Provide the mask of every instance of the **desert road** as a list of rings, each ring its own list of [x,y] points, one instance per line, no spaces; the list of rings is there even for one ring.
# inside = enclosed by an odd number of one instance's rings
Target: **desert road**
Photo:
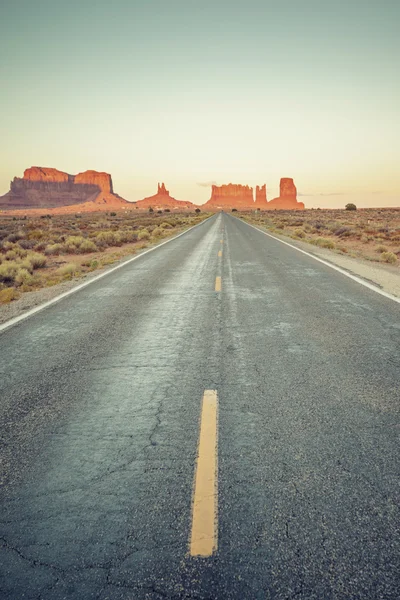
[[[0,598],[5,599],[59,600],[224,599],[303,600],[398,599],[400,579],[399,438],[400,305],[227,214],[220,213],[184,234],[0,333],[0,408],[2,485],[0,511]]]

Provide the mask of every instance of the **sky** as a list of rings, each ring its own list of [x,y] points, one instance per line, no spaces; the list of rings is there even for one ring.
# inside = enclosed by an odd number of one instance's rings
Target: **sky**
[[[267,184],[268,200],[278,195],[280,177],[294,177],[299,197],[308,207],[342,207],[349,201],[361,206],[400,206],[400,35],[400,0],[140,0],[3,0],[0,7],[0,195],[8,191],[10,180],[31,166],[53,167],[73,174],[90,169],[111,172],[115,191],[131,202],[156,193],[157,182],[164,181],[172,196],[200,204],[208,200],[212,183]]]

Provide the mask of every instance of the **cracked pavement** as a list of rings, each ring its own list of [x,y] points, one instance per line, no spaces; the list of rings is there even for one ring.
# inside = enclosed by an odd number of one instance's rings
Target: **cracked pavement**
[[[218,214],[194,229],[0,334],[0,416],[1,438],[0,596],[6,600],[87,600],[260,598],[265,599],[398,599],[399,573],[399,349],[400,325],[398,305],[321,264],[262,234],[230,215]],[[217,389],[219,402],[218,552],[209,559],[188,556],[193,482],[203,390]],[[222,293],[214,292],[215,276],[222,275]],[[221,235],[224,239],[222,259],[217,256]]]

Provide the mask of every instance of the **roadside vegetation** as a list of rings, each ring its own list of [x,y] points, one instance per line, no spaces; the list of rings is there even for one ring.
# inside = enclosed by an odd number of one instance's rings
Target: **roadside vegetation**
[[[267,229],[272,233],[282,234],[296,240],[300,240],[319,247],[328,249],[338,253],[377,262],[395,265],[400,265],[400,209],[395,208],[377,209],[359,209],[347,208],[343,210],[330,210],[310,209],[303,211],[273,211],[253,213],[238,213],[240,218]]]
[[[141,249],[151,246],[200,222],[210,215],[206,213],[160,213],[135,215],[123,213],[84,213],[77,215],[43,215],[39,217],[20,217],[0,215],[0,304],[5,304],[17,299],[24,293],[55,285],[59,283],[104,267],[126,256],[133,255]]]

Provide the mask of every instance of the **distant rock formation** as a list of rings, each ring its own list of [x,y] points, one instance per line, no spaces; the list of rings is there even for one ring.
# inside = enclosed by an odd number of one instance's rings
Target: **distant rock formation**
[[[166,188],[164,182],[160,185],[158,182],[158,187],[157,194],[140,200],[135,203],[135,208],[148,210],[150,207],[156,210],[162,210],[167,208],[171,210],[186,209],[195,209],[196,207],[194,204],[188,201],[181,201],[171,197],[169,192]]]
[[[163,183],[160,185],[158,182],[158,190],[157,194],[159,195],[163,195],[170,196],[169,191],[165,189],[165,184]]]
[[[234,184],[230,183],[230,184],[218,186],[216,185],[212,185],[212,189],[211,198],[204,204],[204,208],[219,209],[228,209],[232,208],[243,209],[254,207],[253,188],[246,185]]]
[[[292,178],[281,178],[280,183],[280,193],[279,197],[275,198],[268,203],[268,209],[273,210],[273,209],[288,210],[303,210],[305,207],[304,203],[297,201],[297,191],[296,187]]]
[[[304,209],[304,204],[297,201],[297,191],[292,178],[282,178],[280,182],[280,196],[269,202],[267,201],[266,184],[260,186],[256,186],[255,201],[253,197],[253,188],[246,185],[230,184],[218,186],[214,185],[212,187],[211,198],[203,205],[206,210],[252,210],[256,209],[263,210],[289,209],[291,210]]]
[[[76,175],[71,175],[53,168],[32,167],[25,170],[23,178],[15,177],[11,183],[9,192],[0,198],[0,209],[7,210],[24,209],[61,208],[67,206],[80,205],[88,203],[96,205],[101,204],[111,205],[117,207],[131,204],[114,194],[111,176],[107,173],[90,170]]]
[[[266,184],[262,185],[264,186],[256,186],[255,208],[266,209],[267,209],[267,201],[266,188]]]

